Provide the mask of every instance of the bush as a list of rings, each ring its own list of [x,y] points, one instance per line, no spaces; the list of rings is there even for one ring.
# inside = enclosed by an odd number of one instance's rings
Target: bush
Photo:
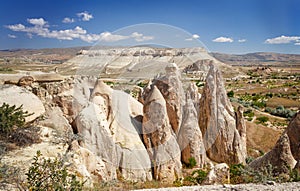
[[[189,163],[187,165],[188,168],[192,168],[196,166],[197,164],[197,162],[195,158],[193,157],[191,157],[187,160],[189,160]]]
[[[52,160],[50,159],[41,158],[42,154],[38,150],[36,156],[34,156],[32,164],[29,168],[28,172],[26,173],[27,179],[27,184],[28,190],[35,191],[43,190],[47,191],[54,190],[61,191],[70,190],[75,191],[79,191],[83,189],[84,182],[78,181],[76,175],[71,174],[67,171],[67,167],[64,165],[63,160],[56,158]]]
[[[257,120],[258,122],[263,124],[267,122],[269,119],[269,118],[265,116],[260,116],[262,117],[258,117]]]
[[[15,105],[11,106],[9,104],[3,103],[1,107],[0,108],[0,133],[7,135],[11,133],[15,128],[19,127],[23,127],[25,124],[25,117],[32,115],[34,113],[29,114],[27,111],[23,111],[23,105],[16,107]]]
[[[229,97],[234,97],[234,92],[232,90],[228,92],[227,95]]]
[[[201,184],[206,178],[208,174],[209,173],[203,170],[199,169],[200,170],[196,170],[192,172],[191,176],[188,176],[183,180],[188,181],[194,184]]]

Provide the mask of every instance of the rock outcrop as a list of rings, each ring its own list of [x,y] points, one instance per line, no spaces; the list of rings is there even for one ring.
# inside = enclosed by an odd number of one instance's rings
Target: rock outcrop
[[[274,169],[274,173],[289,173],[289,170],[294,168],[299,169],[299,165],[300,157],[299,159],[300,129],[300,112],[298,112],[293,118],[289,124],[285,132],[281,136],[277,142],[273,149],[264,155],[256,159],[249,164],[249,166],[255,169],[259,169],[264,168],[267,164],[271,164]]]
[[[19,79],[18,84],[20,86],[29,86],[34,82],[34,78],[31,76],[23,76],[23,77]]]
[[[176,135],[178,134],[179,130],[182,120],[182,113],[183,115],[182,109],[185,100],[182,85],[179,69],[175,63],[171,63],[165,68],[166,74],[153,80],[153,85],[157,86],[164,98],[166,102],[167,112],[172,128]]]
[[[229,166],[225,163],[219,163],[221,164],[217,164],[214,166],[212,168],[209,172],[205,181],[204,180],[204,184],[229,184],[230,182],[230,170]]]
[[[256,170],[263,170],[267,165],[271,165],[273,169],[273,173],[278,173],[276,174],[285,173],[289,173],[289,168],[294,168],[296,162],[292,155],[290,145],[290,141],[288,136],[285,132],[279,139],[273,149],[264,155],[256,159],[249,164],[250,167]]]
[[[26,122],[29,122],[34,120],[45,112],[45,109],[43,104],[39,98],[31,92],[24,88],[13,85],[1,85],[0,88],[0,104],[1,106],[4,102],[10,105],[15,105],[18,107],[22,105],[23,105],[23,109],[24,111],[28,111],[28,113],[32,113],[33,114],[25,118]]]
[[[181,176],[181,172],[180,149],[175,138],[175,134],[170,124],[168,117],[166,106],[166,102],[164,98],[161,93],[156,86],[152,86],[152,88],[148,96],[145,100],[144,110],[143,127],[143,139],[151,160],[153,164],[153,171],[154,179],[157,180],[169,182],[172,182]]]
[[[190,163],[189,159],[193,157],[196,161],[197,166],[201,168],[206,164],[207,160],[206,153],[204,145],[201,131],[198,124],[198,117],[197,112],[194,106],[193,100],[189,97],[189,92],[187,92],[186,99],[187,99],[183,110],[183,116],[182,125],[181,125],[177,140],[181,150],[181,158],[184,163],[188,164]]]
[[[222,77],[220,72],[215,65],[211,64],[210,69],[207,76],[206,81],[200,101],[199,121],[199,125],[203,135],[204,143],[207,152],[207,156],[212,160],[216,162],[225,162],[229,164],[236,163],[245,163],[246,154],[244,150],[244,143],[241,139],[241,135],[236,127],[236,123],[235,114],[232,106],[229,100],[224,86]]]

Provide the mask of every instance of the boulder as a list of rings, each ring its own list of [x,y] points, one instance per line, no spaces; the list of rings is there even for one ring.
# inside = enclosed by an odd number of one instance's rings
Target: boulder
[[[153,85],[157,86],[166,101],[167,112],[170,123],[172,128],[176,135],[178,134],[179,130],[182,120],[182,108],[184,104],[185,99],[184,98],[184,92],[182,86],[180,72],[176,64],[174,63],[169,63],[165,69],[166,73],[165,75],[157,78],[153,80]]]
[[[166,102],[164,98],[161,93],[156,86],[152,86],[150,93],[146,98],[144,107],[143,130],[143,137],[144,143],[148,151],[151,160],[153,164],[153,173],[154,179],[166,182],[172,182],[178,178],[181,178],[181,172],[180,149],[175,137],[175,134],[170,124],[168,117],[166,106]]]
[[[22,87],[20,87],[13,85],[0,85],[0,104],[1,106],[4,102],[10,105],[15,105],[18,107],[22,105],[23,105],[23,109],[24,111],[28,111],[28,113],[33,113],[33,115],[31,115],[25,118],[26,122],[29,122],[34,120],[38,117],[44,114],[45,110],[44,106],[41,100],[35,95],[29,91]]]
[[[19,79],[18,84],[20,86],[29,86],[35,81],[33,77],[31,76],[23,76],[23,77]]]
[[[206,81],[200,101],[199,121],[199,125],[202,133],[203,134],[204,144],[207,152],[207,156],[212,160],[220,163],[225,162],[229,164],[236,163],[245,163],[245,159],[246,155],[243,150],[244,144],[241,140],[241,136],[238,131],[236,127],[236,123],[234,110],[229,100],[223,83],[223,79],[220,72],[214,64],[210,64],[210,69],[207,75]]]
[[[229,166],[225,163],[219,163],[221,164],[216,164],[209,172],[207,177],[205,181],[204,179],[204,184],[229,184],[230,182],[230,171]]]

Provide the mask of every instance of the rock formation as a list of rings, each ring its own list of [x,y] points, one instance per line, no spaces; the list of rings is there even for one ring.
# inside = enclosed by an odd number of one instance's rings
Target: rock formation
[[[192,100],[189,95],[189,92],[187,92],[186,99],[187,99],[183,110],[183,116],[182,125],[181,125],[177,140],[181,150],[181,158],[184,163],[189,164],[189,160],[193,157],[196,161],[197,162],[197,166],[201,168],[206,164],[207,160],[206,153],[204,145],[201,131],[198,124],[198,116]]]
[[[153,84],[159,89],[164,98],[166,102],[167,112],[172,128],[176,135],[178,134],[179,130],[182,120],[182,109],[185,100],[181,81],[180,73],[178,68],[175,63],[171,63],[165,68],[166,72],[166,74],[153,80]]]
[[[163,181],[172,182],[181,176],[181,168],[180,153],[180,149],[176,141],[175,134],[169,122],[166,106],[166,102],[163,97],[161,93],[156,86],[152,86],[151,91],[148,96],[145,100],[144,108],[143,129],[143,139],[153,165],[154,173],[153,171],[154,179]]]
[[[24,88],[13,85],[0,85],[0,104],[1,106],[4,102],[10,105],[15,105],[18,107],[22,105],[23,105],[23,109],[24,111],[28,111],[28,113],[32,113],[33,114],[25,118],[26,122],[29,122],[34,120],[45,112],[45,109],[43,104],[39,98],[31,92]]]
[[[207,76],[206,81],[200,101],[199,121],[199,125],[203,135],[204,143],[207,152],[207,156],[212,160],[216,162],[225,162],[229,164],[236,163],[245,163],[246,152],[243,149],[246,147],[242,144],[246,144],[241,141],[241,136],[239,132],[236,127],[235,113],[231,104],[227,96],[225,88],[223,84],[223,80],[220,72],[215,65],[211,64],[210,69]]]
[[[273,149],[264,155],[256,159],[249,164],[249,166],[255,169],[259,169],[264,168],[267,164],[271,164],[272,165],[274,169],[274,173],[289,173],[289,170],[295,168],[293,167],[298,168],[300,157],[299,159],[300,129],[300,112],[298,112],[293,118],[288,126],[286,130],[281,136],[277,142]]]
[[[250,167],[256,170],[261,170],[267,166],[267,165],[271,165],[274,169],[273,172],[278,174],[283,173],[289,173],[289,168],[294,168],[296,162],[292,155],[290,147],[290,143],[288,135],[285,132],[279,139],[273,149],[264,155],[256,159],[249,164]]]
[[[20,86],[29,86],[34,82],[34,78],[31,76],[23,76],[23,77],[19,79],[18,84]]]

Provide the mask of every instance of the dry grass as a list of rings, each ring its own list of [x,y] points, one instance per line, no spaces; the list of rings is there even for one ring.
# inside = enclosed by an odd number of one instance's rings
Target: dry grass
[[[300,102],[298,101],[293,100],[285,98],[274,97],[274,98],[269,99],[267,102],[267,107],[274,107],[274,108],[280,105],[284,106],[285,108],[296,107],[300,107]]]

